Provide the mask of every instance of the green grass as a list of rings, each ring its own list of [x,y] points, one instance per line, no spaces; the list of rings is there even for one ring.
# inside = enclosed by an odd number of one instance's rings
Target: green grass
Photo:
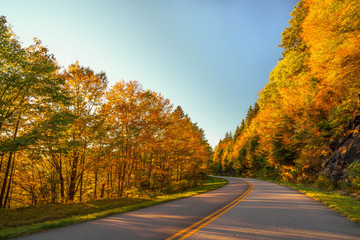
[[[201,193],[207,192],[224,186],[228,180],[212,177],[206,177],[204,181],[198,186],[181,192],[158,196],[153,199],[145,198],[131,198],[111,199],[92,201],[85,203],[63,204],[50,204],[37,207],[31,207],[15,209],[4,209],[0,210],[0,239],[6,239],[19,236],[37,232],[44,230],[68,225],[91,220],[134,210],[159,204],[178,199],[189,197]]]
[[[355,222],[360,225],[360,201],[348,196],[343,196],[339,193],[328,191],[321,190],[315,187],[307,186],[301,184],[289,183],[279,183],[278,183],[292,188],[298,191],[303,193],[312,198],[319,201],[330,208],[335,210],[349,219]]]

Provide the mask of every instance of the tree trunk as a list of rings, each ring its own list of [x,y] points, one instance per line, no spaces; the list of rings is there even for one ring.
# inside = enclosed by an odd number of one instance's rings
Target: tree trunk
[[[65,201],[65,192],[64,179],[62,173],[62,171],[59,172],[60,189],[61,202],[64,203]]]
[[[108,176],[107,181],[107,189],[108,187],[107,194],[107,198],[110,198],[110,191],[112,191],[112,186],[110,180],[111,182],[111,177],[110,179],[111,175],[110,174],[112,170],[111,168],[109,173],[108,171],[108,173],[107,178]]]
[[[80,203],[82,201],[83,189],[83,170],[80,176],[80,181],[79,179],[80,183],[79,198]]]
[[[102,199],[104,196],[105,187],[105,183],[103,183],[101,189],[100,198]]]
[[[51,174],[52,178],[51,176],[51,203],[56,203],[56,184],[57,186],[56,179],[56,173],[54,170]]]
[[[124,162],[120,168],[119,172],[118,185],[118,196],[119,198],[123,196],[124,187],[126,167],[126,162]]]
[[[4,155],[1,156],[0,169],[0,174],[2,169],[3,163]]]
[[[97,190],[98,176],[98,171],[96,167],[95,171],[94,182],[94,190],[93,199],[96,200],[97,198]]]
[[[8,157],[8,161],[5,173],[1,190],[0,197],[0,209],[6,207],[4,205],[5,192],[7,185],[7,183],[10,171],[10,167],[11,165],[13,152],[10,152],[9,156]]]
[[[68,201],[72,202],[74,199],[76,192],[77,173],[77,170],[79,158],[78,153],[76,153],[73,159],[72,166],[70,173],[70,178],[68,194]]]
[[[101,153],[101,142],[100,140],[99,147],[98,156],[97,156],[95,164],[94,185],[94,192],[93,199],[96,200],[97,198],[97,192],[98,176],[98,171],[100,159]]]
[[[83,198],[83,191],[84,187],[83,178],[85,169],[86,149],[86,143],[84,146],[83,152],[81,156],[80,162],[81,166],[81,172],[79,182],[80,180],[80,192],[79,201],[81,202]]]
[[[1,191],[0,196],[0,209],[5,207],[4,199],[5,197],[5,192],[7,185],[7,183],[10,171],[10,167],[13,159],[12,160],[13,151],[9,153],[8,161],[4,177]],[[15,128],[13,138],[13,140],[15,140],[17,135],[18,130],[20,122],[20,112],[18,118]]]
[[[9,201],[8,203],[10,189],[11,189],[12,178],[14,170],[15,160],[15,152],[13,157],[11,171],[9,181],[6,194],[4,202],[4,208],[6,208],[7,204],[9,208]]]
[[[113,175],[115,175],[113,171],[113,170],[112,166],[110,169],[110,191],[109,189],[110,198],[113,198],[114,191],[113,193],[114,178]]]

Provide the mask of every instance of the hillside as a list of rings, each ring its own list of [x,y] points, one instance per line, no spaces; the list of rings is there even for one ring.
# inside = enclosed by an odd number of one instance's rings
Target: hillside
[[[360,167],[359,141],[354,139],[359,129],[356,124],[358,120],[360,84],[360,2],[349,0],[340,1],[334,0],[325,1],[319,0],[301,0],[291,14],[292,18],[282,34],[281,46],[283,50],[282,57],[270,75],[269,81],[260,93],[259,97],[254,106],[250,106],[247,116],[236,129],[234,134],[228,132],[216,147],[212,164],[213,171],[218,174],[269,178],[292,182],[319,182],[335,186],[345,184],[358,187],[359,182],[358,175]],[[345,138],[350,141],[350,137],[354,137],[351,143],[340,142]],[[341,161],[336,161],[334,154],[340,154]],[[346,157],[344,151],[352,151]]]

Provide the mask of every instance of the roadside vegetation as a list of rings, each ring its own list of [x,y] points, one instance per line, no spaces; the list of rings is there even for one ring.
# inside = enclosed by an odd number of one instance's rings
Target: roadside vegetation
[[[346,194],[346,192],[340,191],[332,191],[324,189],[320,189],[314,186],[307,186],[303,184],[295,183],[283,183],[278,182],[278,183],[292,188],[301,192],[314,199],[319,201],[330,208],[335,210],[349,219],[355,222],[360,225],[360,201],[357,199]]]
[[[100,218],[130,211],[163,203],[174,200],[192,196],[201,193],[207,192],[224,186],[228,180],[212,177],[206,177],[199,185],[173,193],[163,194],[153,197],[146,196],[142,197],[132,198],[107,199],[84,202],[64,204],[50,204],[14,209],[0,209],[0,239],[6,239],[17,236],[24,235],[44,230],[68,225]]]

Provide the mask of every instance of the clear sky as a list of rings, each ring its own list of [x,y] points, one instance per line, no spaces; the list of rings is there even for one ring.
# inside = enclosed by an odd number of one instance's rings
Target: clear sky
[[[0,15],[5,15],[24,46],[30,45],[33,37],[39,38],[55,56],[60,64],[65,67],[77,60],[84,66],[89,66],[96,72],[105,71],[111,84],[121,80],[135,80],[141,83],[143,87],[160,93],[170,100],[174,106],[180,105],[187,114],[203,129],[210,144],[214,147],[227,131],[234,131],[236,127],[246,115],[248,108],[258,98],[258,94],[268,81],[269,74],[281,56],[282,49],[276,46],[281,42],[281,34],[290,18],[290,13],[299,0],[91,0],[61,0],[55,1],[41,0],[0,0]]]

